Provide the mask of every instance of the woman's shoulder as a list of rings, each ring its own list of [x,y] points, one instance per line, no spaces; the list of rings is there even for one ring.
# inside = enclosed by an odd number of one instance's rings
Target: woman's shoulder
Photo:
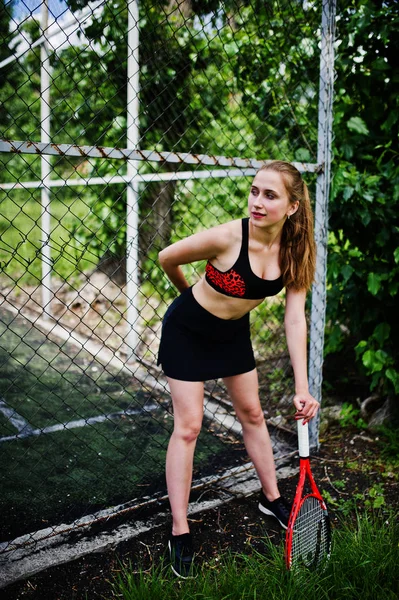
[[[233,243],[237,240],[241,240],[242,234],[242,219],[236,219],[215,226],[209,229],[212,234],[218,237],[221,243],[229,244]]]
[[[188,251],[189,255],[199,256],[203,254],[202,258],[212,258],[227,251],[241,239],[241,220],[234,220],[206,228],[174,244],[173,247],[177,247],[181,250]],[[195,259],[200,261],[200,258]]]

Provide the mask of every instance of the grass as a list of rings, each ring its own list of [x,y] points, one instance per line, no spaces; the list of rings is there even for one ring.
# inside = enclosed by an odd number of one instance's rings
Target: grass
[[[26,285],[36,285],[41,277],[41,246],[44,236],[41,225],[41,208],[40,191],[24,192],[17,190],[8,194],[0,193],[0,265],[2,269],[12,276],[13,280]],[[88,268],[92,269],[97,259],[85,248],[78,244],[72,236],[73,227],[78,223],[83,224],[90,213],[90,209],[86,202],[79,197],[78,190],[72,197],[58,193],[59,197],[52,195],[51,206],[51,256],[54,268],[58,276],[65,280]]]
[[[335,529],[332,555],[327,567],[323,573],[306,571],[290,572],[286,570],[283,557],[283,545],[275,546],[265,538],[264,553],[254,552],[250,556],[228,554],[221,556],[219,560],[203,565],[196,579],[183,581],[174,578],[168,565],[162,563],[148,572],[140,571],[134,572],[131,565],[124,566],[113,584],[113,594],[107,599],[116,598],[127,600],[193,600],[257,600],[265,597],[276,600],[373,600],[380,598],[387,600],[397,600],[399,592],[399,582],[397,567],[399,560],[399,526],[393,513],[388,517],[381,512],[358,515],[355,524],[350,521],[343,522]]]

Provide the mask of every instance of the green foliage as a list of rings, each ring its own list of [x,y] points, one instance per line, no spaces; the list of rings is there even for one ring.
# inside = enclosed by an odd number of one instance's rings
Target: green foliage
[[[275,368],[270,374],[268,379],[270,383],[270,390],[273,396],[276,399],[276,403],[280,399],[287,386],[287,382],[286,377],[284,370],[280,368]]]
[[[238,86],[242,93],[242,104],[249,113],[253,115],[253,123],[260,122],[255,131],[258,144],[264,157],[291,160],[315,160],[317,132],[317,103],[315,99],[315,89],[318,76],[318,61],[314,59],[319,55],[318,45],[319,39],[314,35],[315,23],[319,23],[320,16],[316,4],[298,5],[273,2],[267,3],[260,2],[257,7],[249,6],[240,12],[237,18],[238,22],[242,26],[234,37],[235,43],[235,59],[233,67]]]
[[[11,45],[12,37],[9,30],[10,16],[10,6],[6,11],[6,0],[0,0],[0,37],[1,41],[0,48],[0,62],[8,58],[12,52],[11,51]],[[14,94],[16,88],[20,83],[20,79],[18,75],[18,70],[13,63],[11,63],[1,69],[2,84],[0,86],[0,104],[2,107],[6,99]],[[7,127],[11,120],[11,115],[4,110],[0,110],[0,128]]]
[[[396,58],[399,51],[399,40],[393,33],[399,25],[399,6],[396,2],[378,3],[371,1],[347,0],[339,5],[338,36],[340,43],[337,50],[336,69],[337,74],[335,100],[333,182],[330,210],[330,230],[328,276],[328,323],[325,353],[338,352],[347,347],[354,347],[358,370],[368,377],[370,388],[382,394],[399,394],[399,323],[396,315],[399,278],[398,222],[397,218],[399,197],[398,129],[399,124],[398,99],[399,68]]]
[[[383,484],[379,483],[371,487],[368,492],[369,498],[365,503],[366,507],[370,507],[374,509],[378,509],[382,507],[385,503],[384,493],[384,489]]]
[[[343,403],[340,414],[339,419],[340,423],[342,427],[348,427],[367,428],[367,425],[362,418],[359,417],[360,413],[360,409],[355,407],[349,403]]]

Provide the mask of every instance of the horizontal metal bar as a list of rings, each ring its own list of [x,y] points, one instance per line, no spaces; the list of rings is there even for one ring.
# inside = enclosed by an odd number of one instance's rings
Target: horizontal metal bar
[[[134,180],[138,180],[141,183],[162,181],[203,179],[254,176],[258,170],[250,168],[251,169],[218,169],[210,170],[173,172],[145,174],[137,174],[133,179],[126,176],[113,176],[72,179],[62,180],[62,179],[42,181],[35,181],[0,183],[0,189],[6,190],[25,189],[36,189],[44,187],[53,188],[61,187],[120,184],[122,183],[127,184]]]
[[[68,144],[40,143],[41,142],[0,140],[0,152],[7,153],[65,156],[91,158],[98,158],[122,160],[131,160],[167,163],[219,166],[257,169],[268,163],[270,159],[265,160],[228,157],[199,154],[178,153],[165,151],[161,152],[146,150],[123,149],[112,147],[90,146],[80,146]],[[323,169],[321,164],[294,162],[292,163],[300,172],[319,172]]]
[[[254,168],[248,168],[244,169],[218,169],[206,170],[173,172],[145,174],[142,175],[138,174],[139,179],[144,182],[179,180],[196,179],[222,178],[233,177],[254,176],[258,170]]]

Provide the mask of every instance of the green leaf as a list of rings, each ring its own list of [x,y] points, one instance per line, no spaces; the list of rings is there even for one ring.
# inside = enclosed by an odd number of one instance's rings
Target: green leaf
[[[399,288],[399,281],[391,281],[388,286],[389,294],[393,297],[397,295]]]
[[[393,383],[395,391],[395,393],[399,393],[399,373],[395,370],[392,368],[388,368],[385,372],[386,377]]]
[[[396,264],[398,264],[399,262],[399,247],[397,247],[394,252],[394,259]]]
[[[295,153],[295,158],[299,161],[304,162],[308,162],[311,160],[311,156],[309,150],[306,148],[300,147]]]
[[[367,347],[367,343],[365,340],[361,340],[356,346],[355,349],[356,353],[358,356],[362,354],[366,348]]]
[[[379,290],[380,290],[381,284],[381,279],[377,274],[373,273],[369,273],[367,282],[368,290],[375,296],[377,295]]]
[[[353,131],[362,135],[368,135],[369,131],[365,122],[359,117],[351,117],[347,123],[347,127],[352,131]]]
[[[370,211],[368,207],[359,207],[359,213],[362,223],[366,226],[370,223],[371,219],[371,216]]]
[[[349,199],[350,199],[354,192],[355,191],[353,187],[349,186],[345,186],[343,193],[343,197],[345,201]]]
[[[368,370],[372,374],[381,372],[385,366],[388,357],[386,353],[380,350],[375,351],[371,350],[367,350],[362,357],[362,361],[364,365]]]
[[[373,358],[374,354],[375,353],[370,350],[368,350],[363,354],[362,361],[364,365],[367,369],[370,369],[373,363]]]
[[[385,504],[385,500],[383,496],[378,496],[374,499],[373,504],[373,508],[376,509],[380,508]]]
[[[349,160],[353,157],[354,153],[354,149],[352,145],[348,143],[343,143],[341,146],[340,145],[343,156],[345,157],[345,159]]]
[[[362,196],[366,201],[371,202],[373,201],[374,197],[370,192],[365,191],[362,195]]]
[[[382,345],[383,345],[386,340],[389,339],[391,328],[389,324],[384,322],[377,325],[373,333],[373,338],[377,340],[381,346]]]
[[[343,277],[345,284],[349,280],[352,275],[354,271],[353,267],[352,267],[349,265],[344,265],[344,266],[341,271],[341,273]]]

